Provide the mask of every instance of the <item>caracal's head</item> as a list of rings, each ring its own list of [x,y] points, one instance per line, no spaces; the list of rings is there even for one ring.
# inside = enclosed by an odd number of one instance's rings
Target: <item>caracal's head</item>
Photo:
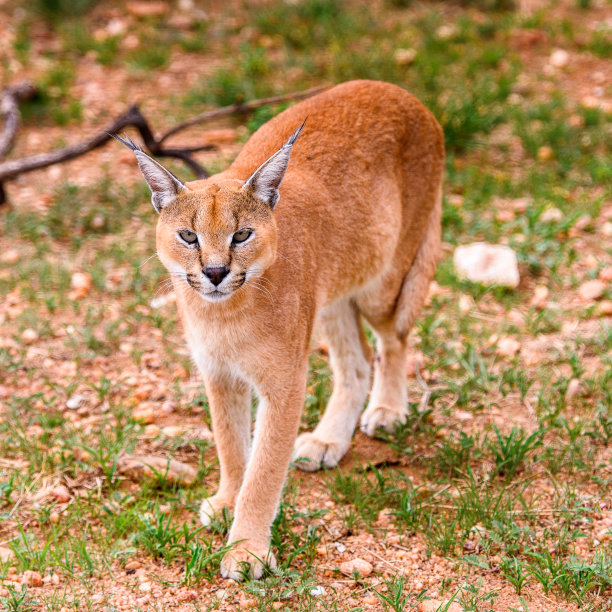
[[[135,153],[141,171],[152,192],[152,203],[159,215],[157,230],[157,254],[172,276],[185,283],[208,302],[219,302],[225,300],[251,282],[257,284],[257,279],[273,262],[276,256],[277,230],[273,212],[279,198],[279,188],[287,167],[292,147],[301,131],[303,123],[286,143],[249,177],[243,180],[214,177],[203,182],[199,189],[191,189],[170,172],[146,154],[129,139],[118,139]]]

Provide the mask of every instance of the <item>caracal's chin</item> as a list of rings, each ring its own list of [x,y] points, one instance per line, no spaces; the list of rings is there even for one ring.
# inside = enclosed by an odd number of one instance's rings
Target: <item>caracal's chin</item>
[[[216,290],[206,293],[200,291],[198,293],[203,300],[208,302],[215,303],[221,302],[226,300],[230,298],[236,291],[223,292],[218,290]]]

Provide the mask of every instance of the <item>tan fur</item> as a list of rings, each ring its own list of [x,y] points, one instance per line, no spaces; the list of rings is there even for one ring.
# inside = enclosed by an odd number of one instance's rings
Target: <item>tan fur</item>
[[[414,97],[394,85],[355,80],[295,105],[258,129],[229,169],[207,180],[176,186],[178,196],[162,207],[157,232],[157,253],[174,276],[177,302],[189,347],[206,383],[221,468],[219,493],[203,502],[201,514],[204,523],[226,506],[235,512],[228,543],[238,543],[222,560],[222,575],[240,579],[242,562],[249,562],[251,575],[261,576],[263,562],[274,563],[270,546],[270,526],[276,513],[297,433],[304,397],[310,338],[316,321],[328,341],[335,386],[327,409],[315,431],[298,437],[294,455],[298,466],[308,470],[335,466],[347,450],[370,386],[370,367],[360,320],[366,318],[379,340],[370,404],[362,417],[362,429],[372,436],[378,427],[391,429],[406,416],[405,362],[408,332],[424,301],[436,265],[440,238],[440,198],[444,156],[442,131],[433,117]],[[306,117],[307,123],[294,146],[275,210],[242,185],[286,140]],[[221,285],[228,293],[224,300],[210,301],[199,294],[210,289],[202,274],[203,267],[227,265],[231,272]],[[200,247],[188,248],[176,238],[178,228],[198,233]],[[232,234],[244,227],[255,229],[252,238],[242,246],[229,247]],[[250,444],[250,389],[258,395],[259,405],[252,445]],[[238,284],[248,269],[246,283]]]

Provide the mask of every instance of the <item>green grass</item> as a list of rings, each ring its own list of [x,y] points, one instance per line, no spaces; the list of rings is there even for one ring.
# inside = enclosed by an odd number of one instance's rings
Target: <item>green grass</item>
[[[42,94],[23,106],[24,130],[83,122],[80,99],[73,91],[84,56],[111,71],[124,69],[145,89],[178,57],[201,57],[215,64],[188,87],[155,95],[167,123],[215,106],[352,78],[387,79],[413,92],[428,105],[443,125],[448,153],[442,226],[444,251],[436,277],[438,286],[412,333],[415,347],[425,355],[424,383],[411,379],[408,420],[392,434],[379,435],[385,455],[353,459],[349,466],[309,477],[291,473],[271,535],[279,566],[259,581],[249,581],[226,596],[248,598],[256,610],[360,610],[362,597],[371,595],[382,610],[411,610],[426,598],[456,602],[466,610],[496,610],[498,590],[490,588],[490,575],[516,595],[512,609],[529,610],[539,589],[560,609],[604,610],[612,589],[610,538],[595,543],[594,532],[612,492],[610,449],[612,438],[612,328],[596,308],[574,300],[578,287],[612,262],[612,250],[601,233],[601,213],[612,199],[611,114],[582,106],[557,76],[530,73],[514,43],[518,30],[543,29],[553,45],[606,58],[609,43],[603,27],[585,36],[583,25],[540,13],[522,17],[505,1],[458,2],[443,13],[436,5],[389,0],[374,10],[369,3],[344,0],[305,0],[299,3],[275,2],[180,29],[157,18],[135,22],[136,49],[123,48],[121,35],[88,36],[94,12],[67,15],[59,2],[45,18],[57,38],[45,55],[47,69],[35,73]],[[75,179],[56,186],[44,211],[18,206],[0,217],[1,248],[17,247],[18,262],[0,269],[0,298],[7,307],[0,315],[0,528],[14,559],[0,565],[0,581],[11,585],[0,597],[2,609],[95,609],[91,598],[103,576],[127,584],[138,594],[138,582],[124,567],[136,557],[155,570],[150,581],[165,588],[219,589],[218,569],[231,517],[221,517],[208,532],[197,526],[198,500],[214,491],[219,476],[214,447],[185,435],[170,438],[132,418],[139,403],[175,406],[174,422],[211,425],[204,390],[184,378],[181,369],[191,370],[173,305],[151,307],[151,298],[164,292],[165,271],[153,255],[155,216],[145,184],[123,184],[112,165],[99,167],[99,179],[83,187]],[[506,242],[517,252],[523,283],[517,291],[491,288],[458,279],[451,263],[455,245],[478,241]],[[136,485],[118,471],[118,459],[124,452],[162,453],[198,468],[199,481],[191,487],[169,483],[162,473]],[[363,555],[362,542],[394,565],[396,551],[419,551],[424,570],[400,574],[373,555],[376,570],[366,579],[342,576],[335,551],[346,546],[351,556]],[[328,358],[321,352],[311,354],[301,431],[313,429],[333,389]],[[18,22],[11,50],[22,64],[41,59],[31,34],[40,27],[41,14],[29,9]],[[9,580],[11,568],[63,578],[55,591],[17,587]],[[69,487],[70,504],[32,498],[45,482]],[[74,272],[89,272],[93,287],[83,300],[69,297]],[[260,108],[245,121],[247,135],[289,105]],[[438,558],[451,560],[443,578],[433,586],[416,584]],[[512,358],[498,354],[497,341],[504,335],[519,341],[521,350]],[[535,285],[548,287],[549,299],[543,308],[530,303]],[[397,49],[415,49],[412,63],[397,62]],[[67,409],[66,401],[79,393],[87,398],[83,407]],[[206,167],[220,171],[229,160],[224,152]],[[566,395],[573,378],[580,379],[580,394]],[[212,593],[199,609],[221,605]],[[544,212],[555,207],[561,218],[547,221]],[[430,393],[427,406],[419,406],[425,383]],[[26,329],[36,332],[33,344],[23,342]],[[531,50],[546,60],[552,47]],[[588,16],[590,2],[575,3]]]

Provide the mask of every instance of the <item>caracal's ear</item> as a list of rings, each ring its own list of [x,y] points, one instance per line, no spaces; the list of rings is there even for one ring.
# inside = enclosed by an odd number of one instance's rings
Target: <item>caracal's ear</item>
[[[277,203],[279,198],[279,188],[286,171],[293,146],[300,134],[306,121],[305,119],[300,127],[294,132],[284,145],[255,171],[246,181],[242,188],[244,190],[250,190],[254,196],[266,203],[273,209]]]
[[[133,151],[140,169],[151,190],[152,194],[151,198],[154,207],[158,213],[166,206],[172,202],[180,192],[190,190],[177,177],[148,155],[126,135],[122,138],[114,134],[109,134],[114,138]]]

